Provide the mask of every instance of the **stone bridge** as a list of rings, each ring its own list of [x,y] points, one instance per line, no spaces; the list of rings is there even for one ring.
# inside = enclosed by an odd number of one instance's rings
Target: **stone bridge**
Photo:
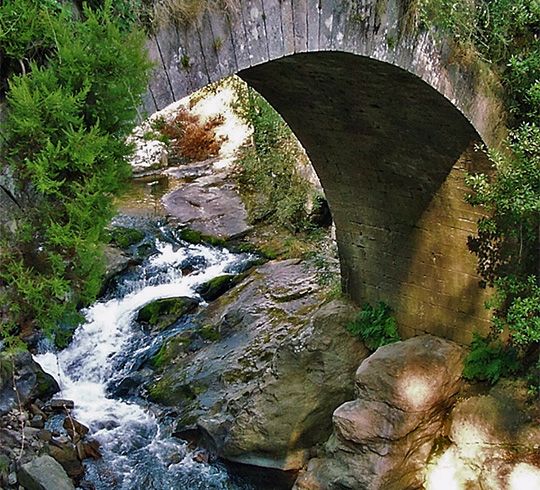
[[[475,257],[467,250],[467,237],[475,232],[478,213],[465,203],[464,171],[485,170],[487,163],[475,144],[497,145],[505,131],[496,85],[487,71],[474,62],[465,67],[452,43],[433,32],[419,32],[415,25],[414,1],[402,0],[241,0],[236,11],[207,12],[192,25],[179,25],[172,20],[148,41],[149,51],[156,65],[144,105],[148,115],[212,82],[236,73],[263,95],[287,121],[307,151],[324,187],[336,225],[344,291],[357,303],[383,300],[394,308],[403,335],[407,337],[424,331],[468,343],[474,329],[486,330],[490,319],[483,305],[488,293],[479,287]]]

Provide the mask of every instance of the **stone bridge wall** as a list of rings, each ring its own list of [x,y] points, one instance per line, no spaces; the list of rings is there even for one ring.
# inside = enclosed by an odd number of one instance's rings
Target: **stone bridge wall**
[[[489,318],[483,306],[488,293],[478,287],[475,258],[467,251],[467,237],[476,229],[477,212],[464,203],[464,170],[486,169],[485,158],[473,148],[480,141],[496,146],[504,132],[501,105],[491,76],[475,64],[460,65],[451,44],[429,32],[416,31],[409,1],[404,0],[242,0],[237,13],[207,12],[193,25],[178,25],[172,21],[147,42],[156,66],[143,106],[148,115],[214,81],[236,73],[262,93],[286,119],[306,149],[324,188],[335,219],[344,290],[357,302],[384,300],[395,309],[402,332],[407,337],[424,331],[468,343],[474,329],[486,330]]]

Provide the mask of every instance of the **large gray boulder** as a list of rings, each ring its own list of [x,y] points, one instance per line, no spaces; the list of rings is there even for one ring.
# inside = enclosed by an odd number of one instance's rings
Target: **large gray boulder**
[[[33,460],[23,465],[18,473],[18,482],[28,490],[75,490],[73,483],[64,470],[61,465],[50,456],[44,455]]]
[[[19,408],[19,403],[24,407],[28,402],[38,398],[45,399],[59,391],[59,386],[52,376],[44,372],[40,365],[34,361],[30,353],[26,351],[11,354],[6,352],[0,353],[0,415],[6,414],[13,408]]]
[[[315,271],[296,260],[267,263],[211,305],[198,319],[206,330],[212,328],[215,334],[214,340],[193,353],[181,348],[186,342],[186,335],[178,335],[176,348],[170,343],[159,357],[164,369],[149,390],[155,400],[174,406],[179,413],[179,432],[195,426],[203,433],[205,442],[221,457],[232,461],[285,470],[298,469],[306,462],[310,448],[326,440],[331,432],[331,416],[334,409],[353,395],[353,380],[356,367],[369,354],[363,345],[345,330],[344,325],[354,317],[356,310],[352,305],[336,300],[321,306],[326,293],[317,282]],[[175,352],[174,356],[164,359],[165,352]]]
[[[326,446],[324,457],[310,461],[307,471],[300,476],[295,485],[296,490],[334,489],[397,490],[423,488],[423,471],[437,436],[441,433],[446,413],[460,388],[463,356],[463,349],[450,341],[427,335],[381,347],[360,365],[356,374],[356,400],[345,403],[335,410],[333,417],[334,431]]]
[[[226,240],[243,236],[251,229],[245,207],[235,186],[222,175],[216,174],[216,179],[209,184],[199,181],[185,185],[169,193],[161,199],[167,212],[179,222],[187,225],[194,230],[203,234]]]

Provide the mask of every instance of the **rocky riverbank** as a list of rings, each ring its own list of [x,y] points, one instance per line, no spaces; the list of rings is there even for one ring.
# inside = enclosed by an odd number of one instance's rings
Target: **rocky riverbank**
[[[99,459],[101,455],[97,441],[87,437],[88,429],[72,417],[73,401],[56,398],[51,399],[60,389],[53,377],[44,372],[27,351],[9,354],[0,352],[0,488],[9,489],[26,489],[65,490],[78,488],[86,488],[84,478],[85,472],[83,462],[87,459]]]

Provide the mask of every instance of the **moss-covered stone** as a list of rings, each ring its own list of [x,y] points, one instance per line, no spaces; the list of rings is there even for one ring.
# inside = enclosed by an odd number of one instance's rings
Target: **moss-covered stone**
[[[205,340],[213,342],[216,341],[220,340],[221,336],[218,329],[215,326],[211,325],[204,325],[199,329],[197,333]]]
[[[197,397],[208,389],[208,386],[199,382],[195,382],[190,384],[180,382],[176,379],[168,377],[164,377],[149,387],[148,391],[149,397],[154,402],[169,406],[176,406],[184,408],[187,404],[191,405],[191,409],[197,405]]]
[[[218,276],[200,285],[196,290],[205,301],[213,301],[237,284],[243,277],[243,275],[236,275],[227,274]]]
[[[218,246],[225,246],[226,242],[224,239],[215,236],[209,235],[204,234],[198,231],[185,227],[180,232],[180,238],[185,241],[194,244],[206,243],[211,245]]]
[[[174,359],[187,351],[192,339],[191,340],[192,331],[186,331],[171,338],[163,344],[158,352],[152,357],[151,362],[154,367],[160,368],[165,366]]]
[[[109,233],[110,233],[110,242],[123,249],[127,249],[131,246],[140,242],[144,239],[145,235],[143,231],[133,228],[131,228],[118,226],[111,229]]]
[[[161,330],[168,327],[180,319],[182,316],[192,312],[197,308],[198,303],[195,299],[187,297],[178,297],[174,298],[167,298],[158,300],[150,303],[139,310],[137,317],[138,321],[149,326],[153,329]]]

